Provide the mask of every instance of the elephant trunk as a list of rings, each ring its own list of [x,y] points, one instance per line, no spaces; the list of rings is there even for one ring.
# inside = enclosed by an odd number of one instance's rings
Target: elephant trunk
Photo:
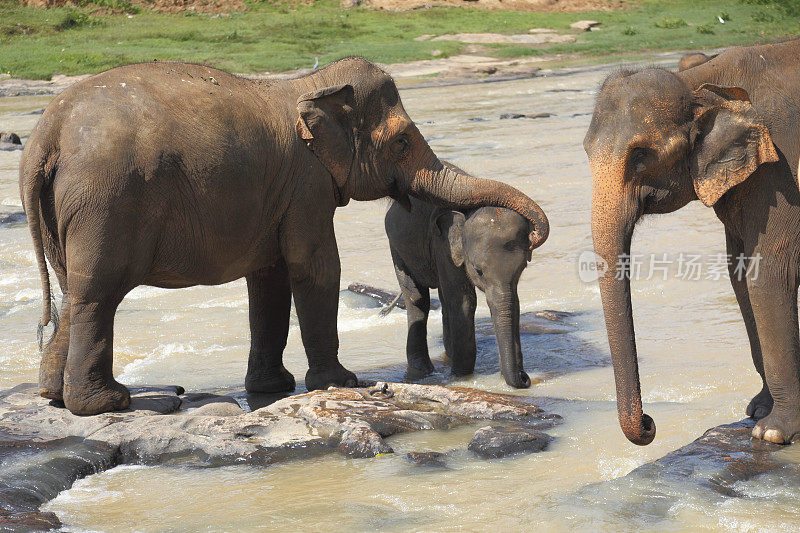
[[[629,266],[625,261],[618,262],[619,257],[630,257],[630,246],[635,222],[637,218],[636,209],[628,205],[602,205],[602,201],[608,201],[609,196],[620,199],[619,194],[600,194],[595,190],[592,205],[592,231],[595,253],[605,261],[607,268],[600,276],[599,283],[615,377],[619,423],[626,437],[636,445],[647,445],[654,439],[656,430],[655,424],[651,417],[643,413],[634,326],[632,312]]]
[[[502,182],[474,177],[449,165],[445,165],[433,156],[432,163],[417,171],[413,178],[408,192],[413,196],[441,207],[455,209],[468,209],[489,206],[504,207],[518,212],[530,222],[532,229],[529,237],[532,250],[540,246],[547,240],[549,233],[549,221],[541,207],[522,192]]]
[[[520,340],[519,327],[520,312],[519,307],[519,300],[516,289],[509,284],[487,287],[486,296],[493,322],[499,355],[501,372],[507,384],[516,388],[526,388],[530,386],[530,379],[524,370]]]

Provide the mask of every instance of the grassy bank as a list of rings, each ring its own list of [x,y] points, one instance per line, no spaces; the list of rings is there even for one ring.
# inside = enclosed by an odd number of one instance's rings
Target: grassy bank
[[[576,42],[549,46],[496,45],[484,46],[479,52],[500,57],[515,57],[556,53],[573,53],[595,58],[644,50],[702,49],[775,40],[800,34],[800,0],[639,0],[623,10],[574,14],[489,11],[467,8],[435,8],[402,12],[382,12],[361,8],[341,9],[337,0],[318,0],[312,5],[247,1],[247,11],[221,16],[197,14],[160,14],[132,6],[124,0],[86,0],[82,7],[67,7],[44,10],[20,6],[16,1],[0,0],[0,71],[18,77],[45,79],[55,72],[70,74],[94,72],[128,62],[171,59],[208,63],[235,72],[279,71],[312,66],[317,55],[321,64],[349,55],[362,55],[376,61],[388,63],[447,56],[461,52],[466,45],[454,42],[413,41],[418,35],[470,32],[524,33],[534,26],[568,32],[570,23],[585,18],[600,20],[602,30],[579,34]]]

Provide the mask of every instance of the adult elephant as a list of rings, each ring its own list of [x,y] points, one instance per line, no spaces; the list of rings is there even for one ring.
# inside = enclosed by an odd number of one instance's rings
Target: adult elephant
[[[628,265],[617,259],[629,254],[634,225],[644,214],[672,212],[696,199],[713,208],[725,227],[728,253],[734,257],[760,257],[759,275],[740,280],[739,272],[731,272],[731,280],[748,333],[753,360],[764,384],[747,408],[748,415],[760,420],[752,431],[755,437],[784,444],[800,432],[800,344],[798,340],[797,290],[800,275],[800,194],[797,182],[797,164],[800,149],[800,39],[779,44],[732,49],[706,63],[677,74],[657,69],[618,72],[606,79],[599,92],[592,121],[584,142],[593,178],[591,223],[595,252],[610,266],[599,281],[616,382],[618,414],[623,433],[634,443],[644,445],[654,440],[655,424],[642,410]]]
[[[532,222],[531,247],[539,246],[547,236],[546,218],[540,208],[524,194],[500,182],[478,179],[443,166],[405,111],[393,80],[380,69],[362,58],[348,58],[299,79],[277,82],[255,82],[204,66],[160,61],[124,66],[93,76],[71,87],[48,106],[29,140],[21,162],[20,187],[32,234],[44,292],[43,325],[50,321],[50,287],[45,257],[52,265],[64,295],[61,321],[42,359],[39,391],[46,398],[61,399],[72,413],[89,415],[128,407],[129,391],[112,377],[112,341],[115,310],[127,292],[141,284],[170,288],[219,284],[246,276],[250,305],[251,345],[246,383],[248,392],[293,391],[296,381],[281,363],[289,326],[290,299],[293,295],[309,366],[305,384],[310,389],[356,384],[356,377],[338,362],[337,314],[340,265],[332,221],[335,208],[354,200],[370,200],[388,196],[407,204],[409,194],[448,207],[495,205],[516,210]]]

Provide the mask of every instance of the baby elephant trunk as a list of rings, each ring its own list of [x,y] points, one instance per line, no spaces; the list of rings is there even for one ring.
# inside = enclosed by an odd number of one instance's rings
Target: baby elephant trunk
[[[499,354],[501,372],[507,384],[516,388],[528,388],[531,384],[530,378],[524,370],[520,340],[519,325],[520,316],[519,301],[515,285],[503,284],[491,287],[487,287],[486,296],[493,322]]]

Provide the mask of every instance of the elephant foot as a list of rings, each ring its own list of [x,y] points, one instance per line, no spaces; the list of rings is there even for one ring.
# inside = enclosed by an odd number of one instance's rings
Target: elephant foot
[[[296,385],[295,378],[282,364],[279,368],[260,373],[257,375],[248,374],[245,379],[245,388],[248,393],[273,393],[294,392]]]
[[[800,415],[796,414],[788,416],[784,416],[780,413],[773,412],[768,416],[758,422],[752,431],[752,437],[779,444],[789,444],[796,435],[800,434]]]
[[[58,377],[54,377],[51,375],[44,376],[40,371],[39,386],[39,394],[44,398],[63,402],[63,373]]]
[[[53,400],[59,401],[63,401],[64,359],[51,356],[44,354],[39,371],[39,392],[42,397]]]
[[[413,381],[421,379],[433,373],[435,369],[429,357],[415,357],[408,359],[408,364],[406,374],[406,379]]]
[[[773,406],[773,399],[767,387],[765,385],[760,392],[752,399],[747,407],[746,412],[747,416],[756,420],[763,419],[771,413]]]
[[[471,368],[467,367],[461,367],[453,365],[451,368],[451,375],[459,377],[469,375],[474,373],[474,367]]]
[[[101,383],[95,382],[84,383],[77,385],[65,382],[64,387],[63,400],[66,407],[70,412],[76,415],[94,415],[102,413],[127,409],[131,403],[130,393],[125,386],[112,379],[110,381]]]
[[[306,387],[309,391],[313,390],[326,389],[331,386],[342,387],[356,387],[358,384],[357,376],[345,368],[337,361],[334,364],[309,368],[305,378]]]
[[[511,376],[504,376],[506,383],[511,386],[517,388],[528,388],[531,386],[531,382],[530,378],[526,372],[522,370],[513,373]]]

